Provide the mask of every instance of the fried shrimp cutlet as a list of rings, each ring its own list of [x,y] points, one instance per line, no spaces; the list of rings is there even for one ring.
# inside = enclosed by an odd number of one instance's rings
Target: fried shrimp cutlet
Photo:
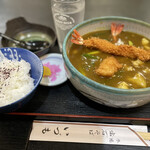
[[[72,37],[71,42],[75,43],[76,44],[85,46],[89,48],[95,48],[100,50],[100,51],[115,55],[120,56],[122,56],[134,59],[140,59],[142,61],[146,61],[150,60],[150,51],[147,51],[143,49],[135,47],[136,46],[126,45],[116,45],[104,39],[101,39],[96,37],[92,37],[86,40],[84,40],[76,30],[74,30],[74,34],[72,34]]]
[[[123,67],[123,65],[118,62],[115,57],[111,56],[109,57],[108,57],[101,62],[100,65],[95,71],[96,74],[101,76],[110,77],[114,75],[117,71]]]
[[[83,45],[90,48],[96,48],[104,52],[115,55],[120,56],[129,57],[127,58],[137,59],[137,58],[141,60],[142,61],[146,61],[150,60],[150,52],[140,48],[134,47],[136,46],[124,45],[117,45],[113,44],[110,42],[106,40],[94,37],[88,39],[83,41]]]

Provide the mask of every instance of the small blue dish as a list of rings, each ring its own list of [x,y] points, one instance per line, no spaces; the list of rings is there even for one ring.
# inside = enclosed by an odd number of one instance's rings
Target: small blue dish
[[[0,107],[0,113],[9,112],[10,112],[14,111],[20,108],[32,98],[42,78],[43,74],[43,66],[41,60],[33,53],[32,52],[25,49],[19,48],[1,48],[0,51],[6,58],[10,60],[15,59],[19,61],[22,59],[31,64],[30,76],[34,79],[34,87],[27,95],[20,99],[14,102],[7,105],[3,106]]]

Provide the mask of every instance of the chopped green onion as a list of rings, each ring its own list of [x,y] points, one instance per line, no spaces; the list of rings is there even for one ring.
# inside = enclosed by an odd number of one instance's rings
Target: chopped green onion
[[[92,59],[99,59],[99,56],[94,56],[87,53],[83,54],[84,57]]]
[[[132,46],[133,46],[133,42],[131,41],[129,41],[129,45]]]
[[[88,53],[86,53],[91,55],[95,54],[99,54],[101,52],[99,51],[93,51]]]

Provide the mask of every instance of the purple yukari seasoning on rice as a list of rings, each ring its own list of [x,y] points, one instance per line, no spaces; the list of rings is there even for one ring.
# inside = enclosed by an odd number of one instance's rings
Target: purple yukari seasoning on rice
[[[31,68],[30,64],[27,62],[23,60],[19,61],[15,60],[9,60],[5,58],[1,61],[0,62],[0,106],[3,106],[11,103],[17,100],[18,100],[23,97],[31,91],[34,87],[34,79],[31,78],[29,72]]]

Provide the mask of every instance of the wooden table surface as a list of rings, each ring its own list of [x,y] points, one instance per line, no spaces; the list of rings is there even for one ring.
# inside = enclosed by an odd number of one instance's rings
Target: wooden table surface
[[[39,86],[35,95],[27,105],[13,114],[0,114],[0,150],[70,150],[83,149],[89,150],[93,149],[98,150],[106,150],[110,149],[115,150],[135,150],[147,150],[147,147],[127,146],[106,145],[100,144],[86,144],[74,143],[52,142],[32,142],[28,140],[29,138],[32,127],[32,121],[35,119],[51,120],[92,122],[107,123],[139,124],[143,124],[150,125],[150,104],[144,106],[139,108],[129,109],[115,109],[100,105],[86,98],[77,91],[72,85],[69,81],[59,86],[51,88],[47,87]],[[4,32],[6,28],[5,23],[10,19],[21,16],[25,17],[28,21],[45,25],[50,27],[54,29],[54,25],[53,23],[49,0],[31,0],[12,0],[14,1],[6,0],[0,0],[0,24],[1,32]],[[85,19],[96,17],[105,16],[120,16],[129,17],[142,20],[150,23],[150,10],[149,8],[150,4],[150,0],[85,0],[86,2]],[[51,49],[51,52],[55,52],[60,53],[56,42],[56,46]]]

